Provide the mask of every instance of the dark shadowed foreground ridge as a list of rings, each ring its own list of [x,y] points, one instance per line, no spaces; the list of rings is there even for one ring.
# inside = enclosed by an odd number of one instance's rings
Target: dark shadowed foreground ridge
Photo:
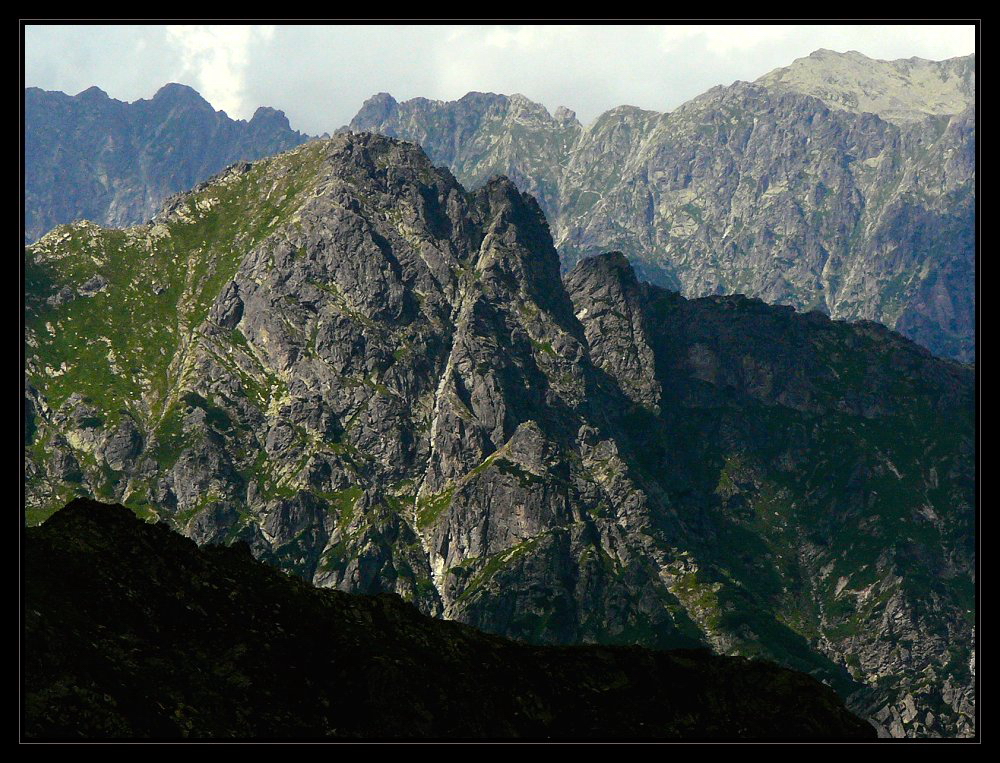
[[[25,733],[32,738],[232,737],[565,738],[875,738],[875,730],[848,712],[832,690],[807,676],[763,662],[713,656],[703,651],[656,652],[634,647],[536,647],[485,634],[465,625],[431,619],[391,594],[368,597],[318,589],[254,560],[245,545],[200,547],[162,525],[147,524],[122,507],[78,499],[38,528],[28,529],[25,548]]]

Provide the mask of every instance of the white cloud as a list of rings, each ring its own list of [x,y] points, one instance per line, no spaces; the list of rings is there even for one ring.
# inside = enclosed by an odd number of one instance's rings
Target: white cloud
[[[523,51],[538,47],[544,43],[545,36],[541,27],[533,26],[501,27],[499,26],[488,29],[482,40],[483,44],[489,47],[501,49],[517,49]]]
[[[793,27],[766,25],[720,25],[708,27],[705,34],[707,51],[719,55],[728,55],[734,53],[741,53],[763,46],[785,41],[795,32]]]
[[[683,53],[698,49],[720,56],[741,52],[780,41],[784,41],[794,34],[794,27],[777,25],[673,25],[660,28],[658,49],[665,54]]]
[[[166,27],[167,41],[178,50],[183,67],[178,78],[191,83],[215,108],[226,111],[229,116],[236,118],[248,118],[259,104],[247,103],[245,98],[251,45],[268,41],[274,37],[274,26],[227,25],[223,26],[197,25],[173,25]]]

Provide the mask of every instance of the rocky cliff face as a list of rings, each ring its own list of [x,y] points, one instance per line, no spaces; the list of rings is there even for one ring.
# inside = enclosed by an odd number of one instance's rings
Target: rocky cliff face
[[[710,646],[721,653],[763,656],[824,679],[890,736],[967,735],[974,732],[974,375],[874,323],[850,325],[736,296],[693,300],[640,282],[621,253],[582,261],[561,281],[559,259],[539,204],[503,177],[469,193],[414,146],[363,133],[314,142],[267,161],[235,165],[194,192],[173,198],[153,224],[121,231],[84,223],[58,228],[26,251],[26,493],[28,521],[39,522],[78,493],[123,502],[143,517],[159,517],[198,542],[246,541],[256,555],[319,585],[354,592],[394,592],[429,614],[458,620],[492,632],[540,643],[635,643],[659,647]]]
[[[59,224],[85,219],[112,226],[123,226],[148,221],[169,195],[191,188],[235,161],[261,158],[299,145],[308,137],[292,130],[284,114],[266,107],[259,108],[249,122],[229,119],[224,112],[216,112],[194,89],[172,83],[160,89],[152,99],[127,103],[112,99],[95,86],[73,96],[28,87],[24,94],[25,187],[25,242],[32,242]]]
[[[472,93],[452,104],[421,99],[398,103],[384,93],[370,100],[351,123],[351,129],[373,131],[421,143],[435,162],[447,164],[461,182],[474,187],[491,174],[504,174],[539,199],[565,265],[612,248],[625,252],[643,277],[691,296],[739,292],[802,309],[819,309],[835,318],[875,320],[898,330],[943,356],[973,362],[975,355],[975,163],[974,60],[879,62],[858,55],[822,51],[753,82],[717,87],[667,115],[624,106],[605,113],[586,129],[564,108],[555,116],[524,98]]]
[[[394,596],[365,597],[315,589],[252,559],[246,547],[198,546],[163,526],[143,523],[124,508],[78,499],[41,527],[28,529],[25,548],[24,733],[28,739],[175,738],[312,738],[743,739],[874,740],[875,730],[849,713],[832,690],[807,676],[765,662],[711,655],[705,651],[657,652],[636,648],[528,646],[423,616]]]

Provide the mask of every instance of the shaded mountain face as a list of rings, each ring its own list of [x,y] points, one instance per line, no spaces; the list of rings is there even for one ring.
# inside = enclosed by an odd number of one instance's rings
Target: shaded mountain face
[[[721,653],[762,656],[825,680],[888,736],[974,734],[974,374],[873,323],[851,325],[737,296],[692,300],[640,282],[621,253],[581,261],[564,280],[539,204],[503,177],[470,194],[413,145],[365,133],[318,141],[262,162],[235,165],[196,191],[172,199],[154,224],[120,231],[83,223],[59,228],[26,250],[26,498],[29,523],[38,523],[77,494],[123,502],[143,517],[160,518],[198,542],[246,541],[256,555],[321,586],[352,592],[394,592],[424,612],[535,643],[640,644],[662,648],[708,646]]]
[[[806,675],[760,661],[714,656],[705,651],[656,652],[632,647],[532,647],[424,616],[392,594],[368,597],[316,589],[254,560],[246,547],[198,546],[164,526],[143,523],[125,508],[78,499],[41,526],[28,530],[25,548],[25,734],[30,738],[284,738],[289,737],[392,738],[875,739],[875,729],[849,713],[834,691]]]
[[[33,88],[24,89],[25,193],[25,242],[32,242],[57,225],[85,219],[112,226],[123,226],[148,221],[170,194],[188,190],[235,161],[257,159],[300,145],[308,137],[292,130],[284,113],[262,106],[249,122],[229,119],[224,112],[216,112],[196,91],[183,85],[169,84],[160,89],[152,99],[128,103],[112,99],[95,86],[75,96]]]
[[[523,97],[474,93],[450,103],[417,99],[398,104],[385,93],[368,100],[349,127],[420,142],[434,162],[446,164],[463,184],[474,187],[493,174],[504,174],[540,201],[565,266],[612,248],[625,252],[644,278],[691,296],[738,292],[803,309],[818,309],[835,318],[875,320],[897,330],[940,355],[969,362],[975,359],[975,163],[974,56],[946,61],[874,61],[858,54],[821,51],[756,81],[715,88],[667,115],[625,106],[608,111],[585,129],[565,108],[554,115]]]

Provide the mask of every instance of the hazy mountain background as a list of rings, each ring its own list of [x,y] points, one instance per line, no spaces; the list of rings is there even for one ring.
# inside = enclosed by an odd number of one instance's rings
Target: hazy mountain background
[[[501,173],[540,201],[566,269],[582,257],[617,248],[629,257],[642,278],[689,295],[741,293],[805,310],[818,309],[835,318],[876,320],[923,344],[936,354],[972,363],[975,359],[975,65],[973,56],[936,62],[913,59],[887,62],[822,50],[750,83],[717,87],[667,115],[625,106],[609,111],[585,128],[567,108],[553,113],[523,97],[473,93],[454,103],[416,99],[399,104],[386,93],[369,99],[349,126],[420,143],[435,163],[444,164],[470,189]],[[151,100],[127,104],[109,99],[93,88],[76,97],[26,90],[26,241],[31,241],[57,223],[84,218],[113,226],[146,221],[167,195],[187,189],[238,158],[257,158],[300,143],[307,137],[291,130],[282,113],[262,108],[249,123],[231,121],[188,88],[167,86]]]

